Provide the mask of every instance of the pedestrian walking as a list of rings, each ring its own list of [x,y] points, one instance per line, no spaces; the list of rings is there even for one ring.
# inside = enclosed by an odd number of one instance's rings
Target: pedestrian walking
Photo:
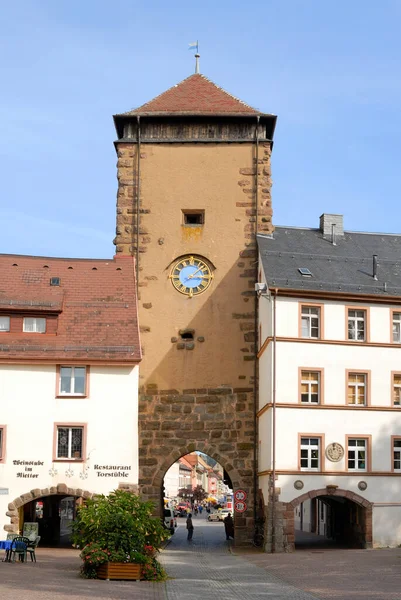
[[[194,516],[197,516],[198,514],[198,508],[196,505],[194,511]]]
[[[186,522],[186,527],[188,531],[187,540],[190,541],[192,540],[193,532],[194,528],[192,520],[192,516],[191,513],[189,513]]]
[[[230,512],[224,519],[224,524],[226,536],[226,540],[230,540],[230,537],[234,539],[234,522]]]

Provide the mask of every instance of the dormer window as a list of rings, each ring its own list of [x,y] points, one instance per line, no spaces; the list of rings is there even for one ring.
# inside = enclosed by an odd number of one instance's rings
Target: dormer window
[[[0,332],[9,332],[10,330],[10,317],[6,316],[0,316]]]
[[[23,331],[27,333],[46,333],[46,319],[37,317],[25,317],[23,321]]]

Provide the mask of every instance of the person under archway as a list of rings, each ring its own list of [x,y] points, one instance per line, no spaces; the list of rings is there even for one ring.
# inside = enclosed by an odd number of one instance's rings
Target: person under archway
[[[226,540],[229,540],[230,538],[234,539],[234,522],[230,512],[224,519],[224,524],[226,536]]]
[[[186,522],[186,527],[188,531],[187,540],[189,541],[193,540],[192,539],[194,528],[192,520],[192,515],[193,514],[189,513]]]

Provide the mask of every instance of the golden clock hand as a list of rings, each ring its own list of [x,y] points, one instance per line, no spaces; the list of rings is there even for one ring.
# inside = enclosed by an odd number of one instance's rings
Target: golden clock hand
[[[193,278],[196,274],[197,273],[205,267],[203,265],[201,266],[193,273],[186,278],[189,279]]]

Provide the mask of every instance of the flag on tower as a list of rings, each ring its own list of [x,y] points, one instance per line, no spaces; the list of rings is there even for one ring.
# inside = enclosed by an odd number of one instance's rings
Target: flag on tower
[[[197,54],[198,52],[198,40],[197,42],[189,43],[189,48],[187,49],[191,50],[195,50]]]

